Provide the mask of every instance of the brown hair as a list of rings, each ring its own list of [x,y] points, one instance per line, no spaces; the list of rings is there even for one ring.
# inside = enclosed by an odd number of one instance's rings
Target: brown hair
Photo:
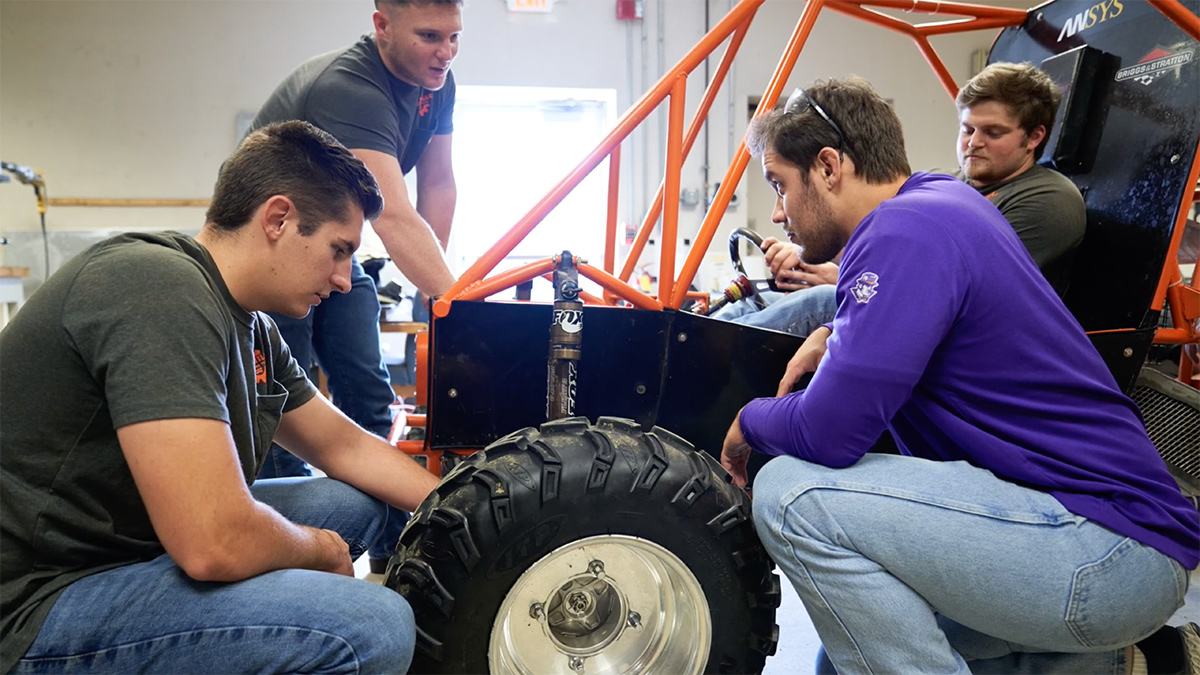
[[[995,63],[988,66],[962,86],[956,98],[956,106],[960,112],[981,102],[996,101],[1006,106],[1028,135],[1039,126],[1045,127],[1048,136],[1054,122],[1061,96],[1059,89],[1047,74],[1029,63]],[[1035,159],[1039,159],[1044,151],[1044,139],[1034,151]]]
[[[326,222],[345,219],[352,204],[358,204],[367,220],[376,219],[383,209],[383,198],[377,182],[365,165],[331,135],[306,122],[288,121],[268,125],[248,135],[230,158],[222,165],[205,219],[220,230],[231,231],[240,229],[266,200],[275,195],[287,196],[295,204],[301,219],[297,230],[303,235],[310,235]]]
[[[911,174],[905,149],[901,124],[890,104],[878,94],[866,80],[858,77],[851,77],[845,80],[820,80],[804,90],[808,98],[821,107],[842,132],[845,140],[840,149],[854,161],[856,173],[868,183],[882,184]],[[771,149],[789,162],[803,169],[811,168],[822,147],[840,148],[838,132],[805,99],[800,99],[788,110],[777,110],[752,119],[745,142],[752,155],[759,156],[767,149]],[[802,178],[807,182],[807,171],[801,171]]]

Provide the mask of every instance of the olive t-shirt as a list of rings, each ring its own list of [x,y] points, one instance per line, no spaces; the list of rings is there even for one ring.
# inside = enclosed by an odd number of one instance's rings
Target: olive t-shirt
[[[229,423],[247,485],[252,483],[283,413],[308,402],[316,393],[284,345],[273,322],[262,313],[247,312],[234,301],[209,253],[191,237],[176,233],[122,235],[99,243],[72,259],[35,292],[0,335],[0,671],[9,672],[31,644],[56,598],[68,584],[94,573],[152,559],[164,553],[118,443],[115,429],[138,422],[176,418],[212,418]],[[163,452],[185,452],[184,448],[162,448]]]

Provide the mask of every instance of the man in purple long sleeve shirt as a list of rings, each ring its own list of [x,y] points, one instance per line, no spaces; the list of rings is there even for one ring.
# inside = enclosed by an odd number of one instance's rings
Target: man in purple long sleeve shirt
[[[781,397],[750,401],[731,425],[721,461],[744,485],[749,451],[778,456],[755,479],[755,517],[760,536],[805,603],[837,672],[967,672],[971,668],[1126,672],[1142,660],[1154,671],[1180,658],[1178,633],[1170,650],[1136,643],[1156,632],[1182,603],[1188,572],[1200,559],[1200,524],[1145,433],[1136,406],[1121,391],[1076,321],[1041,274],[1004,217],[976,189],[944,175],[911,174],[904,153],[900,120],[864,80],[831,81],[795,93],[784,111],[755,119],[747,139],[776,192],[775,220],[802,246],[804,262],[818,265],[844,248],[833,327],[818,328],[793,359],[781,384]],[[903,455],[866,455],[873,442],[888,428]],[[816,372],[805,391],[786,393],[802,374]]]

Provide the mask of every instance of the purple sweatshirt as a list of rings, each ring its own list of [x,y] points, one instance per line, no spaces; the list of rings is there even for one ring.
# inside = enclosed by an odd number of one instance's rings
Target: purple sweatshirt
[[[1124,395],[1080,326],[1055,294],[1001,213],[974,189],[948,176],[917,173],[898,192],[865,217],[844,248],[837,290],[838,308],[826,354],[807,389],[781,398],[758,398],[746,405],[739,420],[747,441],[756,451],[770,455],[788,454],[829,467],[848,467],[864,455],[886,428],[891,430],[903,454],[934,460],[965,460],[1013,483],[1050,493],[1070,511],[1160,551],[1193,570],[1200,559],[1200,523],[1195,509],[1186,501],[1146,433],[1136,405]]]

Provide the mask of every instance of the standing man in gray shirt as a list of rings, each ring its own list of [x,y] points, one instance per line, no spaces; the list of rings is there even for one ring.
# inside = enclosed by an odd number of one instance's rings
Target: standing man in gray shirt
[[[284,79],[260,110],[250,128],[288,119],[303,119],[332,134],[369,168],[380,184],[385,204],[383,213],[371,223],[395,265],[425,296],[436,297],[448,290],[455,280],[445,260],[457,194],[451,160],[455,82],[449,67],[457,54],[462,27],[461,0],[375,0],[374,31],[349,47],[308,60]],[[374,282],[354,260],[351,292],[331,298],[301,320],[273,315],[284,338],[306,374],[316,362],[326,375],[334,404],[364,428],[386,438],[391,424],[389,405],[396,400],[381,355],[378,330],[380,308]],[[370,553],[372,571],[382,572],[406,517],[393,511],[388,528]],[[277,446],[262,469],[261,477],[307,475],[309,468]],[[413,206],[403,177],[416,168],[418,198]]]

